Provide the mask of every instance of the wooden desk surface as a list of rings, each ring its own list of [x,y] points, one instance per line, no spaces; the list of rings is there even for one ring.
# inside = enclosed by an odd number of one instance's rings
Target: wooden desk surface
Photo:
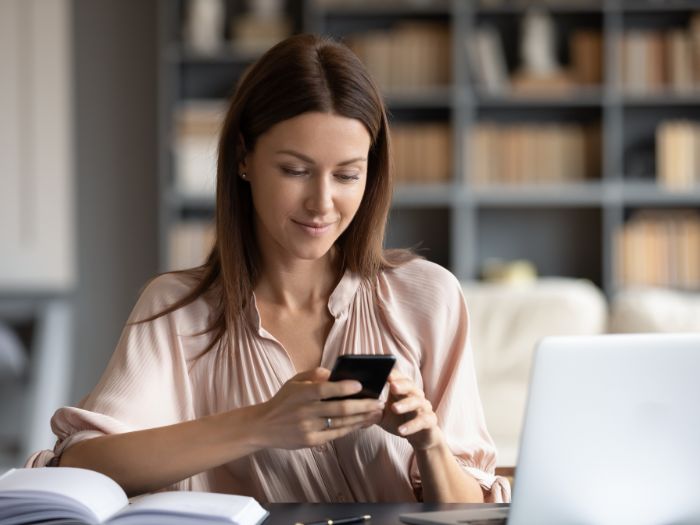
[[[265,508],[271,512],[264,525],[293,525],[298,522],[304,523],[323,520],[363,515],[368,514],[372,516],[372,520],[364,523],[368,525],[403,525],[398,516],[403,513],[414,512],[444,510],[453,510],[478,506],[474,504],[446,504],[424,503],[338,503],[334,504],[294,503],[287,504],[281,503],[265,504]],[[487,504],[491,507],[504,506],[500,504]]]

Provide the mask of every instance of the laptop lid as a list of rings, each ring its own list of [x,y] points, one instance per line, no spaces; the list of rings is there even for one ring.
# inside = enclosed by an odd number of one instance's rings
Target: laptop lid
[[[700,335],[636,334],[583,337],[553,337],[543,339],[538,346],[535,355],[508,525],[539,524],[675,524],[700,523]]]

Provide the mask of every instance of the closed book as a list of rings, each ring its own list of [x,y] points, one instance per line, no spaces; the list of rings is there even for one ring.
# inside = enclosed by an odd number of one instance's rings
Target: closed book
[[[11,469],[0,477],[0,522],[4,525],[22,525],[31,523],[57,521],[95,525],[101,524],[146,525],[165,523],[176,525],[215,524],[246,525],[258,525],[270,514],[253,497],[218,493],[177,491],[154,493],[129,500],[121,487],[109,477],[91,470],[65,467],[46,467],[33,469]]]

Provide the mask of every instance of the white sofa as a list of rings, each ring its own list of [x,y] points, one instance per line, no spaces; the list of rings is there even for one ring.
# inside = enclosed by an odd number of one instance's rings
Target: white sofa
[[[562,278],[548,278],[525,284],[503,284],[476,282],[462,283],[470,314],[470,328],[478,381],[488,427],[499,451],[499,467],[510,467],[515,465],[527,394],[532,357],[536,343],[543,337],[550,335],[592,335],[609,332],[675,332],[700,331],[700,295],[683,293],[669,290],[636,288],[620,292],[608,303],[602,291],[588,281]]]

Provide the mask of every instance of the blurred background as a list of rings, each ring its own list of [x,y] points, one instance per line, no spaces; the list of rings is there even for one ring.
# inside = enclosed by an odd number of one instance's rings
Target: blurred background
[[[21,465],[31,451],[54,445],[48,419],[58,406],[77,403],[98,381],[142,286],[156,273],[200,264],[211,244],[217,135],[229,98],[242,71],[268,48],[292,33],[315,32],[336,36],[354,49],[380,84],[390,112],[397,178],[386,245],[407,247],[448,268],[461,280],[470,309],[473,346],[487,422],[501,452],[500,466],[514,466],[534,344],[545,335],[700,330],[700,0],[0,0],[0,468]]]

